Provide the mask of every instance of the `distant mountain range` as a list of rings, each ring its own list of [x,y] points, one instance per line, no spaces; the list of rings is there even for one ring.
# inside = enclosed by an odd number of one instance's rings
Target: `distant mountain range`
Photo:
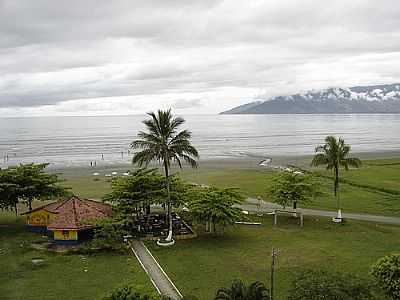
[[[220,114],[301,114],[348,113],[400,113],[400,84],[389,84],[385,85],[361,86],[346,88],[330,88],[316,91],[312,90],[305,93],[300,93],[287,96],[279,96],[273,97],[264,101],[257,101],[245,104],[223,112]]]

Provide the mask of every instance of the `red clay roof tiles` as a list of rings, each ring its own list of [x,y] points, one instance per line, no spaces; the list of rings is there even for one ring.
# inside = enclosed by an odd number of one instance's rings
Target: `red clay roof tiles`
[[[110,205],[92,200],[86,199],[82,199],[74,196],[68,199],[55,202],[41,207],[35,210],[42,209],[57,214],[54,220],[47,225],[48,230],[66,230],[70,229],[79,230],[91,228],[94,226],[87,223],[93,220],[103,219],[112,216],[112,208]]]

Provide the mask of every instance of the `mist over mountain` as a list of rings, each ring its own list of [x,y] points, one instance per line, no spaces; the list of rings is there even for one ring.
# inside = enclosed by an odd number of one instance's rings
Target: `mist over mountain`
[[[220,114],[313,114],[336,113],[400,113],[400,84],[385,84],[387,85],[358,86],[347,88],[331,88],[320,90],[312,90],[304,93],[300,93],[286,96],[278,96],[267,99],[263,101],[257,101],[248,103],[223,112]]]

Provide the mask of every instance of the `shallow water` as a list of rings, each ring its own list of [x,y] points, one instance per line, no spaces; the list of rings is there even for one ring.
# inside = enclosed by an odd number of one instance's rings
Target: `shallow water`
[[[335,135],[344,137],[347,143],[351,144],[354,152],[400,151],[400,114],[365,114],[361,115],[351,114],[348,115],[210,115],[184,116],[187,121],[183,128],[189,128],[193,134],[193,142],[203,159],[245,157],[263,157],[289,155],[308,155],[313,153],[315,147],[328,135]],[[146,116],[129,116],[67,117],[7,118],[0,118],[0,167],[25,162],[51,162],[53,167],[90,166],[90,162],[98,166],[130,162],[129,145],[139,130],[143,129],[141,122]]]

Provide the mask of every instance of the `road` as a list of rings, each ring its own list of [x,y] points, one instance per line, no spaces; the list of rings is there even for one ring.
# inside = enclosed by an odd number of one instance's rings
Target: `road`
[[[390,224],[400,225],[400,217],[395,217],[376,215],[365,214],[355,213],[348,213],[342,211],[342,217],[345,219],[350,219]],[[260,211],[264,213],[270,212],[274,209],[283,209],[280,205],[262,200],[261,209],[259,210],[257,205],[259,202],[259,200],[254,198],[248,198],[245,204],[240,205],[241,208],[250,212],[256,212]],[[332,211],[320,210],[316,209],[312,209],[298,208],[297,211],[303,213],[303,215],[315,216],[328,217],[335,217],[338,212]]]

